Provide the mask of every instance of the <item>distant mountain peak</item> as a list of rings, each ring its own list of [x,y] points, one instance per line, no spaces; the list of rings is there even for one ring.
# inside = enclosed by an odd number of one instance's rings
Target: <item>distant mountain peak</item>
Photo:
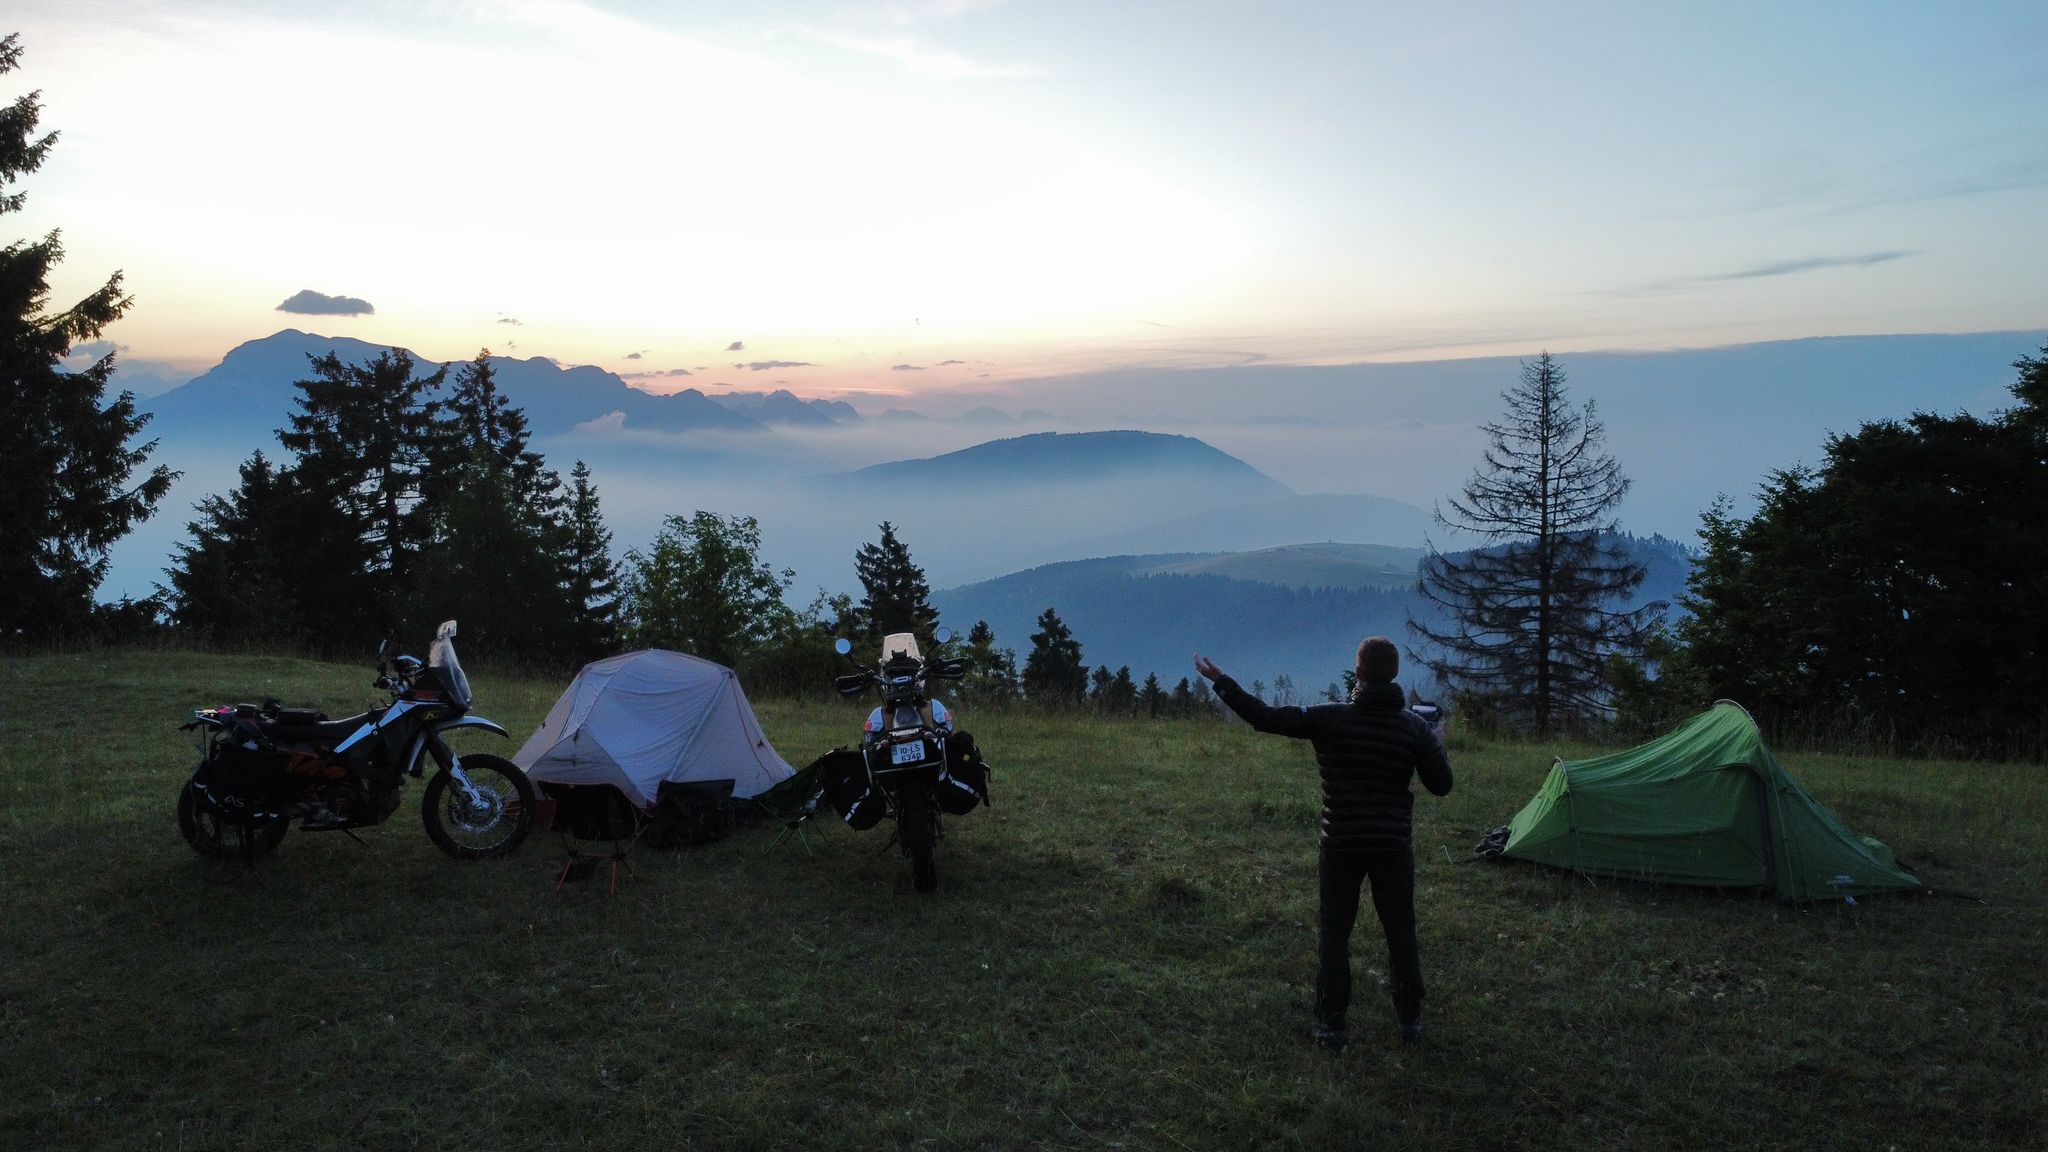
[[[871,481],[943,482],[972,485],[1154,479],[1176,483],[1198,480],[1242,489],[1245,496],[1288,496],[1292,490],[1242,461],[1194,437],[1132,430],[1071,433],[1041,432],[989,441],[935,457],[874,465],[851,473],[854,478]]]

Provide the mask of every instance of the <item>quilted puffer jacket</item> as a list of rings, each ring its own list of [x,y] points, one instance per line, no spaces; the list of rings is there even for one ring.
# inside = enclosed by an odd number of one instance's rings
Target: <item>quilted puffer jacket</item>
[[[1429,792],[1440,796],[1450,793],[1453,779],[1446,752],[1426,721],[1405,709],[1405,695],[1397,684],[1361,684],[1352,701],[1304,707],[1267,705],[1226,676],[1215,682],[1216,695],[1257,730],[1311,741],[1320,771],[1323,797],[1322,846],[1329,852],[1367,852],[1407,850],[1411,843],[1413,796],[1409,784],[1418,775]]]

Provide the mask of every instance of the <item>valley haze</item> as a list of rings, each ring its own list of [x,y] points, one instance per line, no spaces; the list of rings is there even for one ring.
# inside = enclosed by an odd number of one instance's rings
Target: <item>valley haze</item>
[[[971,395],[927,398],[925,412],[856,395],[806,396],[782,378],[741,387],[701,385],[657,396],[599,368],[562,366],[544,357],[494,357],[501,391],[529,415],[535,447],[562,473],[578,458],[589,462],[618,551],[647,547],[664,517],[703,510],[759,518],[766,561],[795,571],[791,600],[858,590],[852,556],[889,520],[938,591],[1050,564],[1112,556],[1233,553],[1325,542],[1407,549],[1470,546],[1431,525],[1430,510],[1469,478],[1521,364],[1518,357],[1316,367],[1252,364],[1231,368],[1115,370],[1016,382]],[[2042,331],[1811,339],[1663,352],[1587,352],[1560,356],[1573,400],[1592,401],[1633,489],[1619,510],[1623,530],[1692,542],[1703,510],[1722,493],[1744,514],[1772,470],[1819,462],[1828,435],[1923,411],[1991,413],[2008,405],[2013,360],[2043,346]],[[311,356],[331,351],[359,363],[385,346],[288,329],[232,349],[213,370],[138,403],[152,414],[157,459],[185,473],[154,518],[116,546],[103,599],[150,594],[199,499],[234,487],[236,466],[255,450],[283,456],[273,431],[285,424]],[[1023,651],[1029,638],[1010,630],[998,641]],[[440,362],[416,353],[423,373]]]

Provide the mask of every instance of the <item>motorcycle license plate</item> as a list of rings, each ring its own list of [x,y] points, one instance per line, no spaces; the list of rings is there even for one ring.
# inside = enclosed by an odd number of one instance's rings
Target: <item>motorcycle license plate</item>
[[[891,754],[893,765],[915,764],[925,759],[925,743],[921,739],[894,745]]]

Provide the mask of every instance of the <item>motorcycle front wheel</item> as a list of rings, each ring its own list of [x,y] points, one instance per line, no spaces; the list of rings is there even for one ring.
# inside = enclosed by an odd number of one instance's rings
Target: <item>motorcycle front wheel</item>
[[[507,855],[517,850],[531,829],[535,803],[534,787],[524,771],[501,757],[480,754],[461,757],[461,765],[474,791],[465,790],[446,769],[433,775],[426,787],[422,802],[422,819],[431,841],[456,860],[475,860]]]
[[[253,826],[222,821],[201,799],[195,783],[188,778],[180,791],[177,803],[177,818],[180,831],[187,843],[199,854],[209,859],[257,859],[277,849],[290,825],[284,819]]]

